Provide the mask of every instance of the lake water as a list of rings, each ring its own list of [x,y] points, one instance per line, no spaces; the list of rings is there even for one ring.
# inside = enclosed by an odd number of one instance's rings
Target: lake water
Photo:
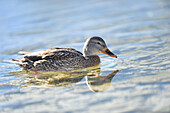
[[[10,1],[2,0],[0,2],[0,50],[0,112],[22,113],[27,112],[74,112],[78,113],[82,112],[86,113],[91,112],[108,113],[106,112],[118,113],[122,112],[129,113],[146,112],[151,113],[170,112],[170,0],[143,0],[139,1],[133,0],[67,0],[31,0],[27,1],[19,0],[14,0]],[[85,40],[92,36],[101,36],[106,42],[109,49],[115,53],[118,57],[117,59],[100,54],[101,60],[100,68],[96,68],[76,72],[66,73],[29,73],[21,72],[20,68],[9,61],[13,58],[19,59],[23,57],[17,54],[18,51],[36,51],[54,47],[70,47],[75,48],[81,51],[84,44]]]

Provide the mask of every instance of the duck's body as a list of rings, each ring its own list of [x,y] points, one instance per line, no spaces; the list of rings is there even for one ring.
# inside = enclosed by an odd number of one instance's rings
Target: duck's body
[[[21,54],[25,55],[24,59],[20,60],[12,59],[12,61],[24,70],[37,71],[70,71],[88,67],[96,65],[100,63],[100,59],[98,55],[96,55],[101,52],[103,53],[104,51],[106,55],[107,54],[111,56],[116,57],[116,56],[107,49],[103,40],[99,37],[92,37],[87,40],[84,47],[83,54],[80,52],[72,48],[55,48],[47,49],[42,51],[36,52],[18,52]],[[99,52],[93,44],[97,39],[99,45],[100,40],[104,45],[101,47],[104,49]]]

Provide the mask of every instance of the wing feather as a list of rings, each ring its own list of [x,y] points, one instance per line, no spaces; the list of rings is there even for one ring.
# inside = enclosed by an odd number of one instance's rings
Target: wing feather
[[[44,59],[48,60],[49,59],[62,59],[62,60],[70,58],[75,58],[73,57],[81,56],[81,58],[83,54],[75,49],[71,48],[49,48],[51,49],[47,49],[42,51],[36,52],[32,52],[25,54],[25,58],[26,58],[32,61],[36,61]]]
[[[42,59],[46,59],[46,60],[51,59],[55,59],[58,60],[56,59],[61,60],[72,58],[78,57],[76,56],[82,57],[82,54],[78,53],[74,51],[61,50],[59,51],[55,51],[47,53],[42,56]]]

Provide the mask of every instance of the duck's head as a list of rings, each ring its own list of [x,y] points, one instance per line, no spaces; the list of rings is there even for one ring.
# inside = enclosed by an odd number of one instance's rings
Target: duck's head
[[[84,56],[87,56],[96,55],[100,53],[103,53],[109,56],[117,58],[117,56],[110,51],[107,47],[105,42],[102,38],[97,36],[93,36],[93,37],[87,39],[84,46],[83,51]]]

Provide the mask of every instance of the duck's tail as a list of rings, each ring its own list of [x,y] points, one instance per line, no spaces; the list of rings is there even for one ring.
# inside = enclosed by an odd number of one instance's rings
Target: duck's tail
[[[17,60],[19,59],[12,59],[11,61],[17,65],[23,70],[34,70],[34,67],[33,62],[27,59]]]

